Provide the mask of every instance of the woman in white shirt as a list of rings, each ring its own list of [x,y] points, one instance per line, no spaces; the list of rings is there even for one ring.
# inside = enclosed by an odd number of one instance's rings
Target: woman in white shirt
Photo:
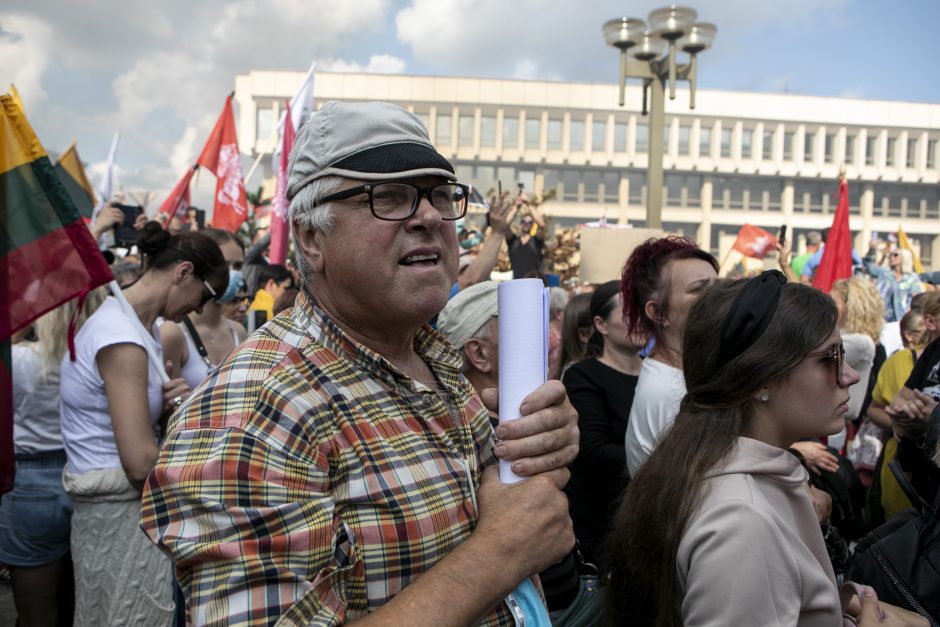
[[[115,297],[108,298],[75,337],[77,361],[63,360],[61,369],[62,431],[68,463],[62,480],[74,504],[71,542],[76,584],[75,625],[136,624],[171,625],[174,611],[170,562],[138,529],[140,490],[158,456],[157,426],[162,413],[174,410],[190,391],[182,378],[164,383],[146,353],[155,353],[162,362],[162,351],[155,323],[159,316],[175,322],[225,291],[229,274],[217,243],[196,231],[171,235],[154,222],[146,224],[136,243],[144,259],[144,274],[123,292],[133,311],[125,311]]]
[[[68,614],[70,587],[59,586],[67,572],[72,504],[62,485],[61,477],[66,461],[60,424],[59,364],[67,349],[67,329],[76,311],[76,301],[70,301],[38,319],[32,326],[14,334],[11,356],[13,395],[13,431],[16,474],[13,489],[0,500],[0,561],[10,568],[14,601],[22,625],[52,625],[72,622]],[[87,318],[104,300],[104,287],[89,293],[76,319],[76,327],[81,328]]]
[[[678,410],[679,402],[686,392],[681,368],[682,358],[682,335],[689,309],[704,289],[717,278],[718,264],[712,255],[702,250],[692,241],[683,237],[670,236],[664,238],[650,239],[634,249],[624,268],[621,284],[624,316],[630,334],[653,337],[656,343],[642,365],[627,426],[625,442],[627,469],[632,477],[649,455],[664,431],[670,426]]]
[[[716,625],[841,626],[843,608],[858,616],[858,607],[841,608],[840,596],[814,508],[803,484],[808,473],[786,447],[799,438],[831,435],[841,429],[849,401],[848,388],[860,379],[845,362],[836,309],[830,298],[808,286],[786,282],[780,271],[769,271],[748,281],[722,282],[710,288],[691,308],[683,342],[683,369],[688,389],[675,422],[629,485],[610,534],[608,616],[621,618],[625,624],[675,626]],[[899,614],[919,622],[901,609],[883,606],[896,626]],[[881,623],[866,613],[860,625]]]

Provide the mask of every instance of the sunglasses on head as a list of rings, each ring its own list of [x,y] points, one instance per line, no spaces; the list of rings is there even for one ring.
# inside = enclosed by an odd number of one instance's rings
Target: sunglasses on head
[[[206,280],[202,281],[204,287],[203,292],[202,298],[200,306],[204,306],[208,301],[215,299],[218,295],[216,291],[212,287]]]

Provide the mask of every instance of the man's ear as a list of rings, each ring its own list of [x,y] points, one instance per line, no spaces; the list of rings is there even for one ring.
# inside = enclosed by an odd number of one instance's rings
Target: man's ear
[[[323,253],[324,236],[321,231],[301,226],[295,226],[294,233],[294,238],[300,253],[310,265],[312,271],[318,273],[322,273],[325,266],[325,259]]]
[[[476,371],[483,373],[489,373],[492,369],[487,346],[477,338],[470,338],[464,342],[463,352],[468,361]]]

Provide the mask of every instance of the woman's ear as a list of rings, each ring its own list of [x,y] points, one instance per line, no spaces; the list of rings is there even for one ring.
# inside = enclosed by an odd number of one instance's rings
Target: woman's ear
[[[601,335],[606,336],[608,333],[606,321],[602,317],[598,316],[594,316],[593,321],[594,328],[598,331]]]
[[[668,321],[664,319],[662,308],[659,303],[653,300],[649,300],[645,305],[644,309],[646,314],[649,319],[663,326],[668,326]]]
[[[755,402],[765,403],[769,401],[771,396],[770,390],[768,386],[762,386],[757,390],[753,393],[752,398]]]
[[[175,268],[173,274],[173,283],[177,284],[188,277],[194,274],[194,266],[192,262],[188,261],[181,261]]]
[[[929,314],[924,314],[923,319],[925,326],[929,331],[934,332],[937,330],[936,320],[933,315]]]

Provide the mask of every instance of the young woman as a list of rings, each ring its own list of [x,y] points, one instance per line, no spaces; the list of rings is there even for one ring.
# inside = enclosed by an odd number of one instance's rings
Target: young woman
[[[923,284],[918,276],[914,271],[913,256],[910,250],[899,248],[889,252],[884,261],[884,266],[877,266],[869,262],[865,264],[867,271],[877,281],[877,288],[880,293],[885,304],[886,313],[885,318],[889,322],[899,320],[910,309],[913,296],[924,291]]]
[[[229,280],[227,288],[218,298],[205,304],[200,312],[195,312],[185,317],[180,325],[168,320],[159,327],[166,359],[172,363],[171,376],[184,378],[191,389],[195,388],[213,372],[247,335],[244,326],[224,316],[226,303],[234,301],[240,284],[244,283],[241,272],[244,261],[243,245],[232,232],[212,228],[200,231],[218,244],[229,270]]]
[[[153,221],[145,226],[136,243],[144,258],[144,274],[123,292],[132,310],[128,312],[111,296],[98,308],[75,337],[76,361],[65,358],[61,364],[62,431],[67,460],[63,483],[73,502],[71,545],[76,581],[75,625],[166,625],[172,622],[174,610],[170,561],[139,531],[140,490],[158,456],[159,449],[155,430],[162,413],[174,410],[190,391],[183,379],[172,379],[165,384],[147,356],[148,350],[163,359],[156,323],[158,316],[176,322],[226,290],[228,271],[218,245],[205,235],[188,231],[172,236]]]
[[[591,293],[579,293],[570,299],[565,309],[562,334],[561,364],[562,375],[570,365],[583,359],[588,341],[594,331],[593,323],[590,311]]]
[[[569,398],[579,415],[580,449],[577,458],[571,467],[571,478],[566,488],[571,516],[582,553],[589,562],[597,564],[601,545],[615,511],[623,486],[621,481],[626,463],[623,444],[634,393],[642,364],[638,352],[646,345],[646,338],[629,335],[624,324],[620,281],[611,281],[597,287],[589,304],[595,330],[588,344],[586,358],[569,367],[563,379]]]
[[[13,490],[0,501],[0,561],[10,568],[14,600],[20,624],[26,626],[52,626],[71,623],[72,575],[69,556],[70,546],[69,540],[72,505],[62,486],[61,475],[66,462],[60,424],[59,365],[67,350],[67,330],[77,308],[74,300],[40,317],[31,327],[14,334],[11,355],[13,394],[13,436],[16,475]],[[103,287],[89,293],[76,320],[78,329],[104,299]]]
[[[655,346],[643,363],[630,414],[625,441],[627,465],[630,475],[634,475],[652,451],[657,439],[669,426],[677,413],[680,399],[686,394],[681,367],[683,354],[681,340],[689,309],[698,296],[717,278],[718,264],[713,256],[697,247],[695,243],[686,238],[671,236],[665,238],[648,240],[635,249],[625,265],[622,278],[623,312],[629,334],[650,336],[655,339]]]
[[[807,286],[789,283],[775,270],[750,280],[721,283],[709,289],[691,308],[683,341],[683,369],[688,390],[672,427],[631,482],[610,535],[609,569],[611,573],[607,613],[613,624],[662,625],[767,625],[831,626],[842,624],[839,593],[814,509],[804,486],[807,472],[786,448],[798,438],[831,435],[842,427],[849,400],[848,389],[859,377],[845,362],[835,307],[829,297]]]

